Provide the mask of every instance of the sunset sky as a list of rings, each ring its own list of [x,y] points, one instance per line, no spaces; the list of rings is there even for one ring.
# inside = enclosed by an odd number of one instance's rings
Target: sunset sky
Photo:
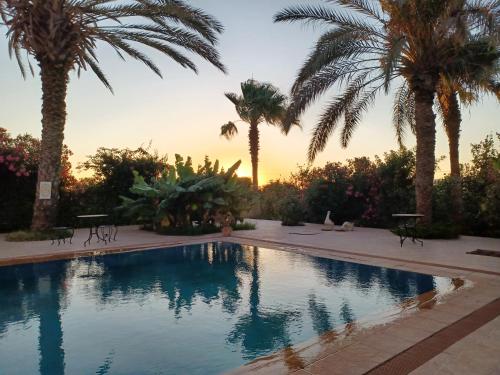
[[[220,40],[219,50],[229,73],[225,75],[200,59],[194,58],[199,68],[199,76],[151,51],[147,51],[159,65],[164,75],[163,81],[143,65],[133,60],[123,61],[106,45],[98,51],[101,65],[111,82],[116,94],[111,94],[90,71],[83,73],[80,79],[72,75],[68,96],[68,117],[64,141],[74,153],[72,160],[74,167],[99,147],[136,147],[149,144],[161,154],[168,154],[172,161],[174,154],[191,155],[196,163],[201,161],[206,154],[228,166],[240,158],[244,162],[238,174],[251,176],[246,123],[238,123],[240,134],[230,142],[219,136],[220,126],[227,121],[238,119],[233,106],[224,96],[224,92],[240,92],[239,83],[251,77],[257,80],[270,82],[287,93],[301,64],[322,30],[293,24],[273,24],[271,17],[284,6],[310,2],[306,0],[231,0],[197,0],[188,2],[200,7],[220,19],[226,29]],[[6,38],[0,38],[0,71],[1,97],[0,126],[6,128],[13,135],[26,132],[39,137],[41,130],[40,117],[41,95],[39,78],[35,76],[23,80],[15,62],[8,57]],[[306,163],[306,153],[312,129],[324,102],[319,101],[302,119],[303,130],[295,129],[285,138],[277,128],[261,125],[260,182],[287,176],[297,165]],[[340,148],[337,134],[333,135],[325,151],[319,155],[315,165],[323,165],[327,161],[340,161],[357,156],[373,156],[397,147],[391,121],[391,96],[380,97],[364,118],[347,149]],[[463,110],[463,128],[461,142],[462,161],[469,160],[470,143],[477,143],[488,134],[499,130],[500,107],[493,97],[485,97],[481,104]],[[438,124],[437,156],[447,154],[447,145],[444,133]],[[408,136],[408,146],[414,146],[414,137]],[[445,161],[441,169],[441,174],[447,170]]]

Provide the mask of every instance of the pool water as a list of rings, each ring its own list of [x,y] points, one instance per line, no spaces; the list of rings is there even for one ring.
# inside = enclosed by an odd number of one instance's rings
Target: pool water
[[[7,267],[0,267],[0,374],[36,374],[47,375],[82,374],[216,374],[236,368],[254,359],[300,343],[332,330],[338,330],[361,319],[394,310],[410,299],[426,292],[445,290],[451,287],[452,281],[446,278],[315,257],[271,249],[228,243],[205,244]]]

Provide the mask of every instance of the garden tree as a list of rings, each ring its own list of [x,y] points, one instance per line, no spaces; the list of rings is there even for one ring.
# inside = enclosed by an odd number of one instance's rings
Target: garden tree
[[[300,70],[291,91],[291,104],[284,122],[285,130],[320,96],[335,85],[345,90],[329,102],[314,130],[308,153],[311,162],[325,147],[328,139],[343,118],[344,124],[341,133],[341,145],[346,148],[363,114],[374,101],[379,92],[389,92],[392,81],[400,77],[404,78],[415,98],[415,131],[417,140],[416,163],[416,210],[424,215],[423,222],[430,223],[432,219],[432,193],[435,164],[435,116],[433,110],[433,103],[440,76],[447,75],[464,53],[483,41],[464,39],[461,28],[464,24],[473,23],[481,27],[496,23],[490,18],[497,6],[495,2],[481,1],[468,2],[464,0],[408,0],[404,1],[382,0],[377,1],[357,0],[333,0],[334,8],[323,6],[297,6],[284,9],[275,16],[275,22],[292,22],[297,21],[322,23],[331,27],[319,39],[314,49]],[[492,12],[477,11],[483,8],[491,8]]]
[[[53,225],[56,218],[59,193],[61,158],[66,117],[66,95],[70,72],[91,69],[110,91],[110,83],[100,68],[96,53],[99,42],[110,45],[122,59],[127,55],[142,62],[161,77],[161,72],[155,63],[141,50],[140,46],[149,47],[172,59],[179,64],[196,72],[196,65],[175,47],[180,47],[200,56],[221,70],[225,69],[215,48],[218,36],[224,29],[219,22],[199,9],[191,7],[180,0],[137,0],[126,2],[115,0],[0,0],[0,15],[7,30],[9,52],[16,57],[23,76],[26,70],[22,57],[25,53],[33,58],[39,66],[42,85],[42,136],[36,200],[33,213],[32,228],[36,230],[46,229]],[[40,183],[45,181],[51,184],[51,199],[39,199]],[[28,56],[29,71],[34,72]]]
[[[459,154],[459,143],[461,127],[461,110],[460,105],[469,106],[477,102],[481,99],[482,94],[494,94],[500,101],[500,93],[499,72],[498,30],[486,28],[485,30],[480,30],[483,43],[470,44],[471,50],[464,50],[462,58],[457,60],[455,66],[448,70],[449,74],[440,76],[437,88],[436,108],[448,138],[450,166],[451,192],[452,202],[451,206],[453,222],[458,223],[462,222],[462,199],[461,172]],[[396,92],[393,109],[393,123],[395,127],[399,144],[402,145],[406,126],[415,132],[414,116],[415,106],[413,94],[404,83]],[[477,28],[471,29],[475,25],[465,25],[461,28],[470,34],[468,38],[474,38],[473,34],[478,32]],[[485,8],[484,13],[492,10]]]
[[[77,167],[78,169],[93,173],[92,182],[87,188],[88,195],[94,199],[94,202],[87,202],[87,208],[95,211],[99,207],[102,212],[109,213],[113,212],[114,208],[121,204],[120,196],[125,196],[132,197],[129,191],[134,181],[134,171],[141,175],[148,183],[154,178],[159,176],[163,170],[167,161],[167,157],[158,155],[158,153],[142,147],[133,150],[125,148],[126,149],[107,148],[101,147],[83,163]]]
[[[250,79],[241,84],[242,95],[231,93],[224,94],[235,106],[236,110],[241,120],[249,124],[249,145],[252,167],[252,180],[255,189],[258,189],[258,163],[259,141],[259,131],[258,127],[260,123],[265,122],[268,124],[279,126],[284,132],[283,121],[287,106],[287,99],[285,95],[281,94],[277,88],[268,83],[263,83]],[[229,122],[221,127],[221,135],[229,139],[239,132],[234,122]],[[298,121],[293,121],[290,125],[298,125]]]
[[[464,198],[464,227],[465,233],[470,234],[487,236],[500,237],[500,194],[500,133],[496,133],[495,137],[491,135],[488,136],[478,144],[472,144],[471,149],[472,159],[470,163],[464,165],[463,176]]]

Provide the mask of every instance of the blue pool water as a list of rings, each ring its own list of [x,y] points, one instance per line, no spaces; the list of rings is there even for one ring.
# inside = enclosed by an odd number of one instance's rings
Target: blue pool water
[[[342,329],[345,325],[367,317],[387,312],[419,294],[451,287],[451,279],[321,258],[282,251],[228,243],[209,243],[182,247],[0,268],[0,374],[31,374],[51,375],[76,374],[215,374],[235,368],[256,358],[305,341],[328,331]]]

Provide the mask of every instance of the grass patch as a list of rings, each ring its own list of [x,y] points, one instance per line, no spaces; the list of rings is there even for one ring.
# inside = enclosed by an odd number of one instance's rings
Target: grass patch
[[[233,230],[237,231],[240,230],[254,230],[256,229],[256,225],[252,223],[246,222],[242,222],[244,223],[237,223],[232,225]]]
[[[56,234],[52,230],[44,231],[18,230],[20,231],[11,232],[6,235],[6,241],[13,242],[43,241],[50,240],[53,238],[61,238],[65,237],[67,238],[71,237],[71,231],[63,231],[65,232],[60,231]]]
[[[439,223],[428,226],[417,225],[416,232],[418,238],[423,239],[455,239],[460,236],[460,232],[459,228],[455,225],[451,224]],[[394,228],[390,231],[396,235],[405,234],[404,229],[398,228]]]
[[[214,225],[202,225],[204,226],[188,227],[171,228],[173,227],[163,228],[159,229],[158,232],[160,234],[176,236],[196,236],[210,234],[219,233],[221,232],[221,228]],[[244,222],[231,225],[234,230],[253,230],[257,227],[252,223]]]

